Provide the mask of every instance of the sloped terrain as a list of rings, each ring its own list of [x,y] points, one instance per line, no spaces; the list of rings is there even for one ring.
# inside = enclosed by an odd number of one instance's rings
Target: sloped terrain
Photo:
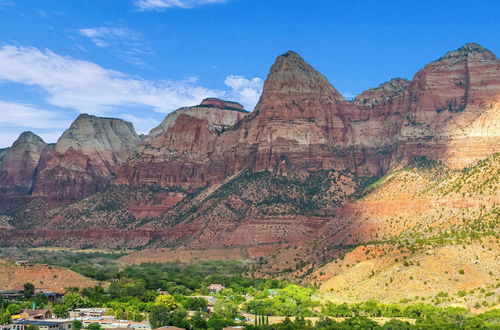
[[[34,284],[37,289],[41,289],[45,291],[51,291],[64,292],[67,287],[74,287],[82,288],[95,286],[99,283],[70,270],[51,266],[40,265],[28,266],[16,266],[6,262],[2,263],[0,262],[0,290],[5,290],[22,289],[24,284],[28,282]]]

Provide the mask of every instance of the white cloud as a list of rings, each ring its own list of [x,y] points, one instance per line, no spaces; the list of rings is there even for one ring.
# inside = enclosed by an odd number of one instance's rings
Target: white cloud
[[[231,96],[236,100],[245,106],[246,109],[252,110],[257,103],[260,97],[262,90],[263,84],[263,80],[260,78],[256,78],[248,79],[242,76],[235,75],[231,75],[225,78],[225,84],[231,88],[232,90]]]
[[[67,129],[74,118],[70,118],[67,114],[56,111],[40,109],[35,106],[26,104],[0,101],[0,148],[9,147],[18,137],[22,131],[30,130],[34,131],[47,142],[51,143],[56,142],[59,137],[65,129]]]
[[[209,97],[217,97],[240,102],[247,109],[253,109],[259,98],[264,80],[257,78],[248,79],[242,76],[230,75],[224,81],[230,90],[211,89],[199,86],[196,78],[191,78],[181,81],[162,80],[158,81],[147,80],[104,68],[94,63],[59,55],[49,50],[15,46],[2,46],[0,50],[0,83],[15,83],[38,87],[46,93],[46,101],[55,109],[46,110],[34,105],[0,101],[0,140],[0,146],[10,145],[24,129],[36,129],[36,133],[52,142],[67,128],[76,116],[73,111],[121,118],[131,121],[139,133],[146,133],[159,124],[163,115],[147,112],[153,110],[158,113],[165,114],[181,107],[199,104],[202,99]]]
[[[118,57],[126,62],[144,67],[145,64],[141,57],[144,55],[154,54],[152,49],[141,34],[132,30],[120,27],[97,27],[95,28],[86,28],[78,30],[79,34],[90,39],[91,42],[98,47],[103,48],[108,48]]]
[[[135,115],[129,114],[124,114],[120,116],[121,118],[126,120],[132,122],[137,133],[140,134],[148,134],[151,129],[159,125],[160,121],[154,118],[150,117],[139,117]]]
[[[192,8],[199,5],[224,3],[229,0],[136,0],[135,5],[141,10],[159,10],[176,7],[181,8]]]
[[[0,127],[5,126],[12,126],[17,127],[17,126],[41,129],[67,128],[71,121],[67,116],[58,112],[49,110],[39,109],[34,106],[25,104],[0,101]]]
[[[147,106],[153,108],[156,112],[166,113],[183,106],[198,104],[205,97],[221,97],[226,94],[222,91],[209,89],[195,85],[192,81],[149,81],[129,76],[120,72],[106,69],[94,63],[61,56],[56,54],[49,50],[42,50],[35,48],[5,46],[0,48],[0,80],[40,87],[48,93],[48,102],[55,106],[72,108],[80,111],[100,115],[112,113],[129,106]]]

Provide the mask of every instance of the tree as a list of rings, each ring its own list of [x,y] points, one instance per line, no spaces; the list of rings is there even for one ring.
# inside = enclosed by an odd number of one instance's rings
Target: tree
[[[125,318],[125,311],[124,313],[123,309],[120,308],[115,310],[115,319],[120,320],[126,319]]]
[[[33,325],[32,324],[28,325],[26,329],[29,330],[39,330],[39,327],[37,325]]]
[[[208,303],[206,299],[198,297],[188,297],[184,303],[183,304],[186,309],[192,311],[200,311],[204,310],[208,307]]]
[[[70,309],[74,309],[78,308],[89,307],[90,306],[90,302],[87,297],[82,297],[79,293],[75,292],[71,292],[65,294],[62,300],[63,304],[67,306]]]
[[[19,314],[21,310],[21,306],[18,304],[9,304],[7,307],[7,312],[11,315]]]
[[[27,299],[31,298],[35,291],[35,286],[31,283],[26,283],[24,284],[23,295],[25,299]]]
[[[75,320],[71,322],[73,323],[72,324],[71,329],[74,330],[80,330],[83,326],[82,322],[79,320]]]
[[[191,321],[192,328],[197,329],[206,329],[207,327],[207,322],[205,318],[201,312],[197,312],[192,316]]]
[[[222,299],[215,301],[214,308],[214,312],[219,315],[220,315],[224,318],[230,319],[234,319],[238,314],[238,306],[236,303],[226,300],[220,300]]]
[[[96,323],[92,323],[88,325],[87,329],[92,330],[101,330],[102,328],[100,324]]]
[[[67,317],[68,313],[68,308],[66,305],[62,304],[58,304],[54,306],[53,311],[56,316],[60,318],[62,318]]]
[[[11,322],[12,318],[11,319],[11,314],[7,311],[6,311],[2,314],[0,314],[0,324],[6,324]]]
[[[392,319],[384,324],[382,327],[382,329],[391,330],[406,330],[415,329],[416,327],[408,322],[400,321],[402,320]]]
[[[133,315],[133,321],[137,322],[141,322],[145,319],[144,318],[143,314],[137,311]]]
[[[180,307],[179,305],[173,296],[169,295],[160,295],[155,298],[155,305],[160,305],[165,307],[170,311],[174,310]]]
[[[170,318],[170,314],[171,310],[164,305],[162,304],[155,304],[149,314],[149,320],[151,325],[153,329],[165,326],[167,326]]]

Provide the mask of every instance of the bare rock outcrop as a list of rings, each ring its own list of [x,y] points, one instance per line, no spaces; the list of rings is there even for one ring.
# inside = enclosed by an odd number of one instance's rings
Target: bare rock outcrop
[[[116,171],[140,141],[131,123],[118,119],[104,118],[83,114],[74,121],[69,129],[64,132],[54,147],[45,149],[41,159],[34,187],[33,196],[43,197],[56,204],[77,200],[96,192],[109,185],[111,180],[116,176]]]
[[[23,200],[23,198],[30,194],[41,154],[44,149],[47,145],[40,137],[31,132],[23,132],[13,144],[11,148],[5,149],[0,156],[0,209],[7,208],[17,201]]]

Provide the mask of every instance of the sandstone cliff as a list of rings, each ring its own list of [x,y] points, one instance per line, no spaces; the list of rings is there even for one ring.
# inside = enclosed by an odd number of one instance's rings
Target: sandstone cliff
[[[41,138],[31,132],[23,132],[13,144],[11,148],[4,150],[3,155],[0,153],[0,209],[4,209],[9,207],[17,201],[22,201],[24,197],[30,194],[35,177],[36,171],[40,158],[42,152],[47,145]]]
[[[131,150],[135,148],[140,141],[133,128],[132,124],[119,119],[103,118],[82,114],[74,121],[69,129],[64,132],[54,147],[46,148],[42,154],[33,193],[34,196],[47,198],[50,202],[59,203],[73,201],[94,193],[109,185],[111,180],[115,177],[118,166],[125,161]]]
[[[215,148],[221,134],[244,118],[248,112],[239,104],[211,98],[204,100],[197,106],[178,109],[166,117],[164,121],[145,138],[126,162],[120,172],[121,176],[115,183],[126,183],[137,185],[179,186],[188,189],[204,187],[210,183],[224,179],[226,173],[224,163],[219,166],[210,162],[216,152]]]
[[[396,156],[397,161],[405,161],[416,155],[423,155],[436,160],[441,160],[454,168],[462,168],[491,155],[500,149],[500,60],[491,52],[476,44],[469,43],[455,51],[448,52],[445,56],[429,64],[415,75],[408,89],[406,116],[400,135],[399,147]]]

